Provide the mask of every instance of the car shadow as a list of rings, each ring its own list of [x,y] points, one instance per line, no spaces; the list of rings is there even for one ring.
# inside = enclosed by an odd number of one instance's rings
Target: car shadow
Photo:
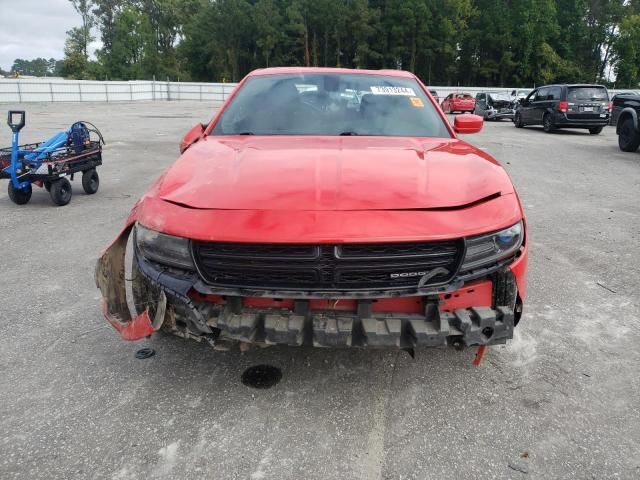
[[[582,130],[580,129],[557,129],[553,131],[552,130],[551,134],[558,135],[565,135],[569,136],[574,135],[581,135],[592,136],[587,129]],[[526,129],[529,130],[533,130],[545,133],[542,127],[534,126],[527,126]]]

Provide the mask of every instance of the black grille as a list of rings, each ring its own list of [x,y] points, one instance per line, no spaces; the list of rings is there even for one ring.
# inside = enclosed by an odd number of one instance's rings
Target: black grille
[[[446,283],[452,279],[458,269],[464,249],[463,240],[433,242],[346,244],[333,245],[285,244],[258,244],[193,242],[194,257],[200,274],[208,284],[224,287],[257,288],[295,290],[322,290],[387,289],[416,287],[423,276],[440,267],[439,273],[430,278],[424,285],[434,285]]]

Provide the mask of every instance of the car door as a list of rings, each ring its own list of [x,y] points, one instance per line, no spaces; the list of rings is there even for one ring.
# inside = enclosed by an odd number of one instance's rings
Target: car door
[[[543,115],[546,111],[548,107],[549,101],[549,97],[550,87],[542,87],[537,90],[534,98],[532,103],[532,107],[530,113],[530,120],[526,123],[535,124],[542,124]]]
[[[534,100],[538,90],[533,90],[528,96],[521,100],[518,110],[521,118],[523,122],[527,124],[532,123],[532,111],[534,107]]]

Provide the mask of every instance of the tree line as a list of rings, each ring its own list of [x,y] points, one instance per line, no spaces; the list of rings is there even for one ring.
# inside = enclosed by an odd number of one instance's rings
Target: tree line
[[[363,68],[400,68],[412,71],[429,85],[525,86],[553,82],[613,82],[620,88],[637,88],[640,81],[640,0],[70,0],[79,15],[79,26],[68,32],[62,69],[63,75],[74,78],[119,79],[161,79],[235,82],[254,68],[288,65]],[[98,37],[102,44],[93,60],[87,46]]]

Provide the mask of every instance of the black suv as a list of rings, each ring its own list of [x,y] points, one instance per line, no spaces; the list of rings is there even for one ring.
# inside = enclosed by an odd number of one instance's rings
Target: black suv
[[[616,132],[618,135],[618,141],[620,149],[627,152],[633,152],[637,150],[640,145],[640,91],[633,93],[625,93],[617,94],[613,99],[613,108],[611,124],[616,126]]]
[[[527,125],[542,125],[545,132],[551,132],[559,128],[587,128],[591,134],[599,134],[604,126],[608,125],[611,107],[606,87],[599,85],[550,85],[540,87],[534,90],[518,104],[514,118],[514,123],[517,128],[521,128]]]

